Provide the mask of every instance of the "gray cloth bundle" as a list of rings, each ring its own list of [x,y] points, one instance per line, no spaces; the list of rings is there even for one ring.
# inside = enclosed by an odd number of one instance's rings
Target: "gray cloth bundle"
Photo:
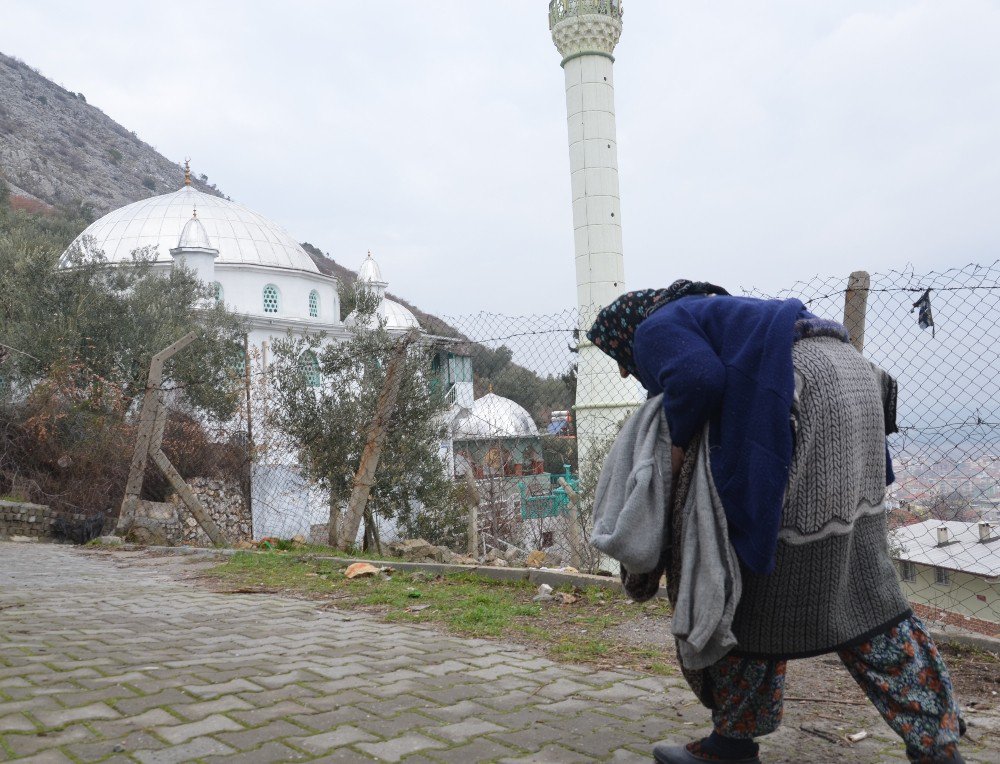
[[[689,491],[683,509],[683,527],[680,586],[672,620],[672,633],[677,639],[678,655],[685,668],[695,670],[706,668],[719,660],[738,644],[731,625],[743,590],[737,554],[729,541],[726,517],[711,474],[708,429],[706,425],[700,444]]]
[[[625,422],[606,459],[595,491],[593,528],[590,541],[597,549],[620,562],[630,573],[649,573],[657,567],[666,538],[666,525],[671,489],[670,459],[671,441],[662,406],[662,394],[649,399]]]
[[[606,460],[595,492],[594,521],[591,543],[602,552],[619,561],[628,572],[645,573],[657,569],[667,538],[668,509],[672,490],[670,470],[671,441],[662,406],[662,394],[646,401],[623,426]],[[683,512],[683,543],[678,597],[672,623],[672,632],[678,639],[678,654],[685,668],[701,669],[719,660],[737,644],[730,627],[741,593],[741,578],[737,557],[729,541],[725,514],[711,475],[707,424]]]

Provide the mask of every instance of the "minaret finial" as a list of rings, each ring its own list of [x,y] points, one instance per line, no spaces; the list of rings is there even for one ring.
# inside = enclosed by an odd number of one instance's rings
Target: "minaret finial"
[[[185,158],[185,165],[184,186],[191,186],[190,162],[190,158]]]

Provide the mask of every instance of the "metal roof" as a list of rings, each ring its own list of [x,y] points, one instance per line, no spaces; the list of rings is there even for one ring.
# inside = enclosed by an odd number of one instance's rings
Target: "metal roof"
[[[980,541],[978,523],[930,520],[894,529],[889,535],[890,548],[893,558],[992,578],[1000,576],[1000,529],[995,526],[991,529],[993,540],[986,542]],[[947,528],[949,543],[938,545],[938,528]]]

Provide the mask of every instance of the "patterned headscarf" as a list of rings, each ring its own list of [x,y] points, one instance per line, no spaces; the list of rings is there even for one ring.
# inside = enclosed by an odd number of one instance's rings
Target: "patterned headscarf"
[[[725,289],[706,282],[695,282],[679,279],[666,289],[650,289],[627,292],[600,311],[593,325],[587,333],[587,338],[634,376],[639,376],[633,357],[633,343],[635,331],[639,324],[655,310],[670,302],[688,295],[705,294],[729,295]]]

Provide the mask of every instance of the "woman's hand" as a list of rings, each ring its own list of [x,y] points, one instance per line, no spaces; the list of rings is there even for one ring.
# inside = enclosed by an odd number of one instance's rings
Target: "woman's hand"
[[[672,477],[673,481],[676,481],[684,461],[685,455],[684,449],[673,445],[671,452],[671,461]]]

